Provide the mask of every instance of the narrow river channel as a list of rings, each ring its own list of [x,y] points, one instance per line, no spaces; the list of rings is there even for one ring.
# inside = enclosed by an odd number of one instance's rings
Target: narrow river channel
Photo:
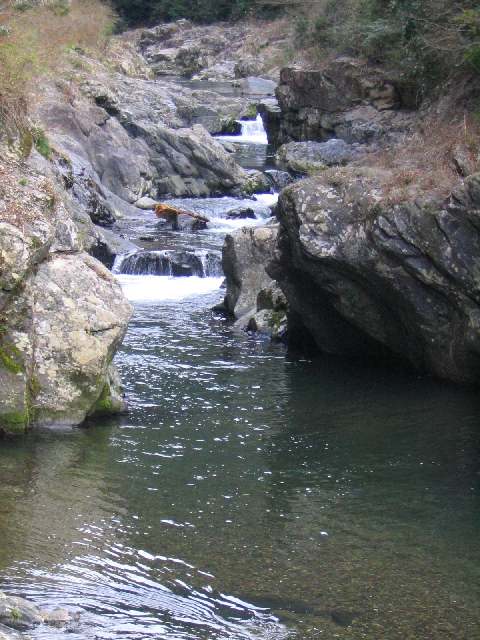
[[[223,296],[218,258],[225,232],[244,223],[257,224],[270,215],[268,204],[275,196],[267,195],[252,203],[258,219],[249,221],[227,220],[226,212],[240,203],[226,198],[178,202],[209,216],[213,221],[208,231],[184,234],[160,230],[152,213],[141,212],[123,228],[147,251],[182,250],[195,252],[209,266],[203,274],[189,277],[157,276],[115,266],[136,311],[118,360],[131,410],[129,415],[84,429],[33,433],[20,442],[3,442],[0,451],[0,589],[25,596],[45,607],[64,606],[82,613],[68,635],[72,640],[101,639],[232,640],[236,639],[473,640],[480,637],[480,440],[478,395],[408,373],[369,369],[326,358],[313,361],[289,357],[282,346],[238,332],[210,310]],[[266,144],[240,147],[244,164],[257,165]],[[30,634],[34,639],[61,638],[66,632],[40,627]]]

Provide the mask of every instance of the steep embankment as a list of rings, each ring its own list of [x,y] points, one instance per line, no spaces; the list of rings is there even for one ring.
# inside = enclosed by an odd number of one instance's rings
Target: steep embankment
[[[55,79],[43,76],[41,86],[32,87],[31,105],[11,150],[5,150],[2,164],[0,281],[1,285],[0,432],[20,432],[29,427],[49,424],[78,425],[88,417],[124,409],[121,394],[111,360],[124,335],[131,310],[114,278],[94,257],[111,267],[116,255],[136,248],[109,230],[119,219],[137,216],[155,200],[162,197],[252,193],[258,186],[259,175],[242,170],[231,152],[209,134],[230,130],[238,117],[251,116],[252,102],[242,89],[225,96],[159,76],[160,51],[169,48],[170,64],[165,70],[176,75],[194,73],[186,63],[195,59],[195,70],[217,69],[220,59],[226,61],[231,80],[252,70],[250,57],[239,71],[245,50],[245,27],[214,27],[196,27],[183,21],[151,30],[132,32],[112,40],[96,53],[83,47],[71,48],[58,62]],[[273,91],[273,81],[245,78],[245,91],[261,98]],[[54,15],[39,9],[26,24]],[[14,35],[19,38],[25,26],[22,21]],[[46,25],[39,21],[39,35]],[[80,7],[71,4],[73,13]]]
[[[289,308],[289,340],[303,340],[328,353],[373,359],[398,358],[416,368],[456,382],[478,383],[480,335],[478,320],[480,296],[477,258],[480,242],[478,221],[480,173],[474,145],[466,143],[468,122],[451,94],[441,100],[413,110],[409,93],[383,70],[358,59],[342,57],[333,60],[321,70],[283,69],[277,93],[280,111],[275,121],[265,119],[275,139],[284,145],[277,151],[277,164],[300,177],[310,173],[311,177],[287,188],[281,195],[277,215],[280,222],[276,248],[267,270],[284,292]],[[464,82],[463,109],[474,93],[475,84]],[[242,271],[237,264],[232,273]]]
[[[111,365],[112,358],[125,333],[131,310],[118,285],[108,270],[84,251],[95,241],[95,232],[89,218],[73,210],[72,204],[56,183],[53,175],[48,177],[16,161],[3,160],[1,164],[0,255],[0,430],[8,432],[21,432],[30,426],[55,424],[72,425],[82,423],[86,417],[123,410],[124,406],[115,370]]]

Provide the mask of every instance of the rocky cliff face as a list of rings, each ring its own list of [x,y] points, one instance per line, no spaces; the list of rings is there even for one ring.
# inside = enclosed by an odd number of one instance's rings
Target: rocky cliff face
[[[387,76],[383,70],[372,67],[358,59],[342,57],[333,60],[322,69],[309,70],[287,67],[280,72],[280,83],[276,92],[281,113],[280,123],[274,132],[279,144],[304,140],[323,141],[334,137],[342,139],[349,143],[371,144],[387,138],[391,141],[406,131],[412,120],[409,110],[411,103],[401,87]]]
[[[478,219],[480,204],[480,174],[471,175],[445,202],[426,197],[395,205],[383,198],[379,179],[366,170],[350,168],[342,170],[341,175],[329,174],[306,180],[289,187],[281,195],[278,212],[280,227],[275,258],[268,270],[277,281],[287,297],[290,308],[290,327],[293,332],[308,332],[320,350],[330,353],[374,359],[395,356],[416,368],[456,382],[478,384],[480,369],[480,275],[477,258],[480,250],[480,225]]]
[[[90,416],[123,410],[124,406],[116,374],[111,364],[113,356],[125,333],[131,310],[114,278],[105,267],[85,252],[95,237],[95,230],[87,215],[74,211],[67,195],[53,177],[39,174],[22,163],[5,160],[0,165],[1,182],[0,189],[0,432],[21,432],[30,427],[41,425],[78,425]]]
[[[283,338],[286,327],[286,299],[266,270],[266,265],[272,260],[278,231],[278,224],[270,224],[262,227],[242,229],[226,237],[222,254],[222,264],[226,279],[227,293],[224,300],[224,312],[234,319],[237,328],[267,334],[275,338]]]

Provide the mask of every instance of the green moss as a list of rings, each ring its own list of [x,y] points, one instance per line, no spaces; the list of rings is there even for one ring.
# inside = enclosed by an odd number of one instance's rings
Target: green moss
[[[16,621],[20,620],[21,616],[21,612],[17,607],[16,609],[15,607],[10,610],[10,618],[15,621]]]
[[[0,429],[11,434],[20,434],[25,432],[29,424],[29,413],[27,409],[23,412],[19,411],[13,411],[0,415]]]
[[[14,347],[9,345],[8,347],[2,346],[0,344],[0,365],[5,369],[9,371],[14,374],[22,373],[24,367],[16,360],[19,356],[18,350]]]
[[[21,178],[19,181],[19,185],[22,186],[27,186],[28,184],[28,180],[25,178]]]
[[[245,113],[244,114],[246,120],[255,120],[257,116],[258,112],[257,109],[257,105],[254,103],[250,103],[252,104],[249,104]]]
[[[107,415],[115,412],[115,407],[111,397],[110,389],[108,384],[105,384],[101,394],[94,407],[91,413],[92,416]]]
[[[28,385],[30,394],[30,398],[36,398],[39,394],[41,390],[41,386],[39,381],[38,378],[34,375],[32,375],[29,380]]]
[[[44,131],[40,127],[36,127],[31,131],[34,145],[37,151],[45,158],[49,160],[53,152],[47,137]]]

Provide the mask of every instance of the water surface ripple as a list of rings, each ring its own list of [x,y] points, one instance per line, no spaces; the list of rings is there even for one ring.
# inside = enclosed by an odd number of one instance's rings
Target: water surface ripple
[[[72,640],[91,638],[213,640],[263,638],[473,639],[479,636],[479,465],[478,398],[474,394],[409,375],[362,369],[326,359],[314,362],[287,359],[282,348],[235,332],[207,309],[222,295],[218,289],[201,295],[136,303],[136,313],[118,362],[126,384],[131,414],[88,429],[33,434],[19,444],[3,443],[0,452],[0,585],[8,591],[26,595],[43,606],[63,605],[82,612],[79,623],[70,630]],[[64,633],[42,627],[33,632],[33,638],[54,638]]]

